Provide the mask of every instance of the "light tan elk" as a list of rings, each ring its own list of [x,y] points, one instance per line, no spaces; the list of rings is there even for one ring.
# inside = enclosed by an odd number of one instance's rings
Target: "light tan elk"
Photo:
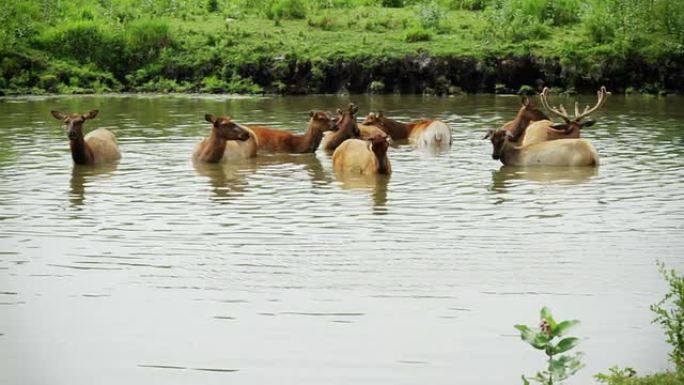
[[[345,140],[334,152],[332,156],[333,169],[336,171],[360,173],[366,175],[379,174],[383,174],[387,175],[391,173],[391,165],[387,155],[387,150],[389,146],[389,140],[385,137],[376,137],[371,140],[351,139]]]
[[[254,134],[244,127],[232,121],[230,117],[223,116],[217,117],[211,114],[206,114],[204,119],[212,124],[212,129],[210,135],[197,144],[193,152],[193,160],[209,163],[217,163],[243,157],[241,153],[237,154],[233,154],[234,151],[240,151],[240,146],[227,147],[227,143],[237,141],[246,142],[250,140],[255,140]],[[254,146],[254,153],[256,153],[256,146]]]
[[[589,141],[580,138],[570,139],[559,139],[518,146],[516,143],[509,141],[508,132],[504,129],[488,132],[484,139],[490,138],[493,146],[492,158],[501,161],[504,165],[517,166],[597,166],[599,162],[598,154],[593,146]]]
[[[56,119],[61,120],[67,125],[68,135],[72,157],[75,164],[84,165],[89,165],[100,164],[115,161],[121,158],[121,154],[117,142],[116,137],[108,129],[100,128],[92,131],[83,137],[83,125],[86,120],[94,119],[98,115],[99,110],[92,110],[84,115],[78,114],[71,114],[67,115],[61,112],[52,110],[51,113]]]
[[[589,127],[595,124],[595,120],[589,119],[583,122],[582,120],[603,106],[609,94],[604,86],[597,91],[598,101],[593,107],[586,106],[584,110],[580,114],[578,103],[575,101],[575,116],[571,119],[563,104],[558,107],[552,107],[548,100],[549,89],[545,87],[540,95],[542,106],[551,113],[560,117],[565,121],[562,123],[554,123],[549,120],[543,120],[530,124],[524,131],[523,139],[521,144],[525,145],[550,140],[560,139],[579,138],[581,129],[585,127]]]

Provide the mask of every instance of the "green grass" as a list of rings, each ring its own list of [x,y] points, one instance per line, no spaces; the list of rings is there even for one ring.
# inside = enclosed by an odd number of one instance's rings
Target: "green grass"
[[[318,92],[331,90],[330,81],[340,76],[364,78],[358,81],[370,92],[371,74],[382,70],[382,65],[408,57],[455,58],[477,63],[514,57],[530,57],[558,61],[572,70],[556,81],[567,87],[581,86],[588,79],[606,77],[606,67],[634,57],[656,67],[664,63],[677,63],[684,55],[684,20],[684,6],[672,0],[654,3],[657,9],[645,9],[638,0],[581,1],[577,0],[463,0],[420,1],[340,0],[193,0],[186,2],[167,0],[137,2],[130,0],[109,0],[105,1],[69,0],[52,3],[33,0],[4,6],[0,14],[0,93],[129,91],[284,92]],[[354,63],[358,74],[339,74],[339,63]],[[652,89],[666,88],[665,80],[647,80]],[[644,14],[643,23],[633,23],[628,12]],[[482,88],[494,90],[494,85],[483,81]],[[644,88],[644,84],[624,84],[636,88]],[[433,77],[451,76],[445,72]],[[390,85],[390,79],[379,79]],[[516,90],[521,84],[510,84]],[[660,21],[654,14],[663,15]]]

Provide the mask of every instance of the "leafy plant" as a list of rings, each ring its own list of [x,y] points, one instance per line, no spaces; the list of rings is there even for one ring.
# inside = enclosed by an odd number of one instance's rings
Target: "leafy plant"
[[[522,376],[524,385],[529,385],[532,380],[544,385],[559,384],[581,369],[585,365],[581,362],[582,352],[562,355],[575,347],[579,342],[578,337],[564,337],[571,328],[579,324],[578,320],[568,320],[560,322],[555,321],[547,307],[542,307],[540,315],[540,327],[521,325],[514,325],[521,333],[521,339],[536,349],[544,351],[548,358],[548,370],[537,372],[535,376],[531,377]],[[561,340],[555,342],[557,338]]]
[[[594,376],[600,383],[604,383],[608,385],[681,385],[684,379],[682,376],[674,372],[666,372],[643,376],[637,376],[637,372],[633,369],[628,367],[623,369],[616,367],[609,368],[609,374],[600,373]]]
[[[657,262],[660,273],[669,284],[669,290],[659,302],[650,306],[650,308],[656,315],[653,322],[661,325],[665,331],[667,342],[671,344],[673,349],[669,356],[680,374],[684,374],[684,276],[678,275],[674,269],[667,270],[663,262]]]

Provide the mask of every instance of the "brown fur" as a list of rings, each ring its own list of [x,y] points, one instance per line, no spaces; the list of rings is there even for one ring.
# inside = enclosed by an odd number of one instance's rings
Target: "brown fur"
[[[83,132],[83,125],[86,120],[93,119],[97,116],[99,110],[92,110],[86,114],[82,115],[78,114],[71,114],[67,115],[58,111],[51,111],[51,113],[56,119],[61,120],[67,125],[70,148],[73,160],[75,164],[84,165],[89,165],[100,164],[115,161],[120,159],[121,155],[116,138],[111,132],[103,128],[97,129],[91,132],[84,137]]]
[[[224,160],[227,147],[227,141],[246,141],[252,138],[248,130],[236,123],[232,121],[230,117],[216,117],[210,114],[206,114],[205,119],[212,124],[212,129],[209,137],[202,140],[196,147],[193,152],[193,159],[203,162],[210,163],[218,163]]]
[[[515,118],[503,125],[503,129],[507,130],[510,134],[509,140],[513,142],[518,142],[525,134],[527,127],[533,122],[549,119],[536,105],[525,96],[521,101],[521,106]]]
[[[323,140],[323,147],[325,150],[330,152],[334,150],[347,139],[360,137],[360,131],[357,124],[355,114],[358,112],[358,108],[351,102],[348,109],[344,111],[337,109],[337,131],[334,132],[325,136]]]
[[[312,153],[316,151],[322,139],[324,131],[333,131],[336,126],[336,121],[332,119],[326,112],[317,112],[311,111],[309,123],[306,133],[302,135],[296,135],[292,133],[266,127],[249,125],[248,126],[254,133],[258,140],[258,149],[274,152],[295,153]]]
[[[372,113],[368,115],[362,124],[376,126],[386,133],[394,140],[400,141],[407,139],[417,145],[431,145],[435,144],[440,145],[446,144],[451,145],[451,136],[449,128],[446,123],[436,120],[429,120],[425,119],[409,123],[404,123],[385,117],[381,110],[376,114]]]

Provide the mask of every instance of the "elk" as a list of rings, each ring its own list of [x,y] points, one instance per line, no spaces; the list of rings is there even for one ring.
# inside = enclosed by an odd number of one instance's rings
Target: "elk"
[[[517,114],[514,119],[504,124],[502,128],[509,132],[509,140],[513,142],[518,142],[525,134],[527,128],[531,123],[544,120],[549,120],[549,117],[536,106],[536,104],[529,100],[528,96],[523,96],[521,100],[521,106]]]
[[[379,111],[377,114],[371,113],[365,119],[362,124],[376,126],[386,133],[394,140],[407,140],[418,146],[450,146],[452,143],[451,133],[448,125],[442,121],[436,120],[421,120],[409,123],[404,123],[385,117],[383,112]]]
[[[586,106],[582,113],[579,112],[579,105],[575,101],[575,114],[574,118],[570,119],[569,115],[563,105],[559,105],[559,107],[552,107],[548,101],[549,90],[546,86],[540,95],[540,99],[543,107],[551,113],[560,117],[565,121],[562,123],[554,123],[549,120],[544,120],[536,122],[527,127],[522,144],[524,145],[549,140],[575,138],[579,138],[581,129],[585,127],[590,127],[596,123],[591,119],[582,122],[582,120],[603,106],[605,103],[609,94],[603,86],[597,91],[598,101],[593,107]]]
[[[387,154],[387,150],[389,146],[389,139],[382,137],[376,137],[372,140],[348,139],[341,144],[334,152],[332,156],[333,169],[336,171],[349,172],[354,172],[366,175],[379,174],[391,175],[391,165]]]
[[[336,120],[331,118],[328,113],[320,111],[310,111],[310,117],[307,130],[303,135],[296,135],[292,133],[260,126],[246,125],[257,136],[258,149],[274,152],[295,153],[314,153],[320,144],[323,137],[323,133],[327,131],[334,131],[337,125]]]
[[[250,140],[254,140],[253,133],[250,133],[244,126],[232,121],[230,117],[225,116],[217,117],[211,114],[205,114],[205,121],[212,123],[212,129],[209,136],[198,143],[193,152],[193,160],[209,163],[217,163],[237,158],[232,152],[241,148],[229,148],[226,143],[237,141],[246,142]],[[239,158],[243,154],[237,154]],[[255,146],[254,151],[257,151]]]
[[[598,166],[599,160],[598,153],[590,142],[580,138],[552,140],[518,146],[509,140],[508,130],[500,129],[496,131],[490,130],[484,138],[490,138],[493,146],[492,159],[501,161],[504,165],[517,166]]]
[[[343,112],[340,108],[337,111],[337,130],[326,135],[323,139],[322,147],[327,151],[333,151],[346,140],[352,138],[360,138],[360,131],[355,116],[359,108],[352,103],[350,103],[348,109]]]
[[[121,155],[116,138],[108,129],[100,128],[92,131],[84,137],[83,132],[83,125],[86,120],[93,119],[98,115],[99,110],[94,109],[83,115],[73,113],[68,115],[58,111],[52,110],[51,113],[56,119],[61,120],[66,124],[72,157],[74,163],[80,165],[89,165],[100,164],[115,161],[120,159]]]

